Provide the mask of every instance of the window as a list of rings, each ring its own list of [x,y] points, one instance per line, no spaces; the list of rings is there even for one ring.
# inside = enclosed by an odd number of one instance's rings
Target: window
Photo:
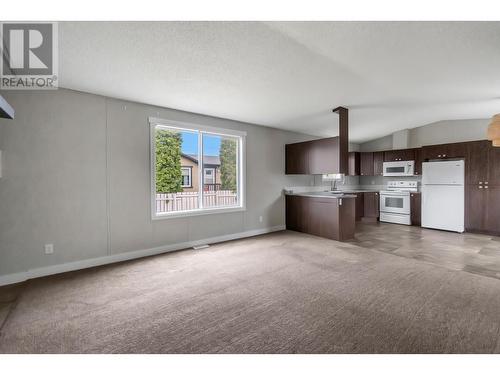
[[[206,127],[151,118],[150,117],[151,132],[152,210],[153,218],[204,214],[212,212],[231,211],[244,209],[244,159],[245,132]]]
[[[189,188],[192,187],[192,167],[181,167],[181,187],[185,188]]]

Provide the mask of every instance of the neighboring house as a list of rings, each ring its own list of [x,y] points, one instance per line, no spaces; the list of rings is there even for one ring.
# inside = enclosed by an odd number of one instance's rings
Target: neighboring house
[[[181,154],[182,190],[188,192],[192,191],[197,192],[199,185],[199,164],[197,155],[187,154]],[[219,190],[221,181],[220,178],[220,160],[219,156],[204,156],[204,182],[205,190]]]

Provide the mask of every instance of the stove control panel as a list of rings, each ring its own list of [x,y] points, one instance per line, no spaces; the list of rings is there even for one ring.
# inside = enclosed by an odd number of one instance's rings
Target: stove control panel
[[[418,181],[389,181],[387,185],[387,190],[402,191],[418,191]]]

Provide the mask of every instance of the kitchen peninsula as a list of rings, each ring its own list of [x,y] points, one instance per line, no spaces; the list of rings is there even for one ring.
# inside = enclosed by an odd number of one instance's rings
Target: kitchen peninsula
[[[335,240],[342,241],[348,240],[354,238],[355,222],[355,194],[334,193],[326,192],[307,192],[303,193],[290,193],[286,195],[286,225],[287,229],[311,234]]]

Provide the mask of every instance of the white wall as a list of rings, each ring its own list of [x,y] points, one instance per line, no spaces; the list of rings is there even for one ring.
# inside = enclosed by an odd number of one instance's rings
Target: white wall
[[[421,147],[427,145],[451,143],[486,139],[487,128],[490,121],[489,119],[472,119],[468,120],[451,120],[441,121],[425,125],[417,128],[409,129],[409,147]],[[360,150],[365,152],[389,150],[393,148],[393,134],[360,144]]]
[[[304,135],[248,124],[61,89],[54,91],[33,91],[9,92],[3,95],[16,110],[16,120],[0,120],[0,147],[3,151],[4,175],[0,180],[0,276],[72,262],[252,230],[284,225],[284,201],[281,190],[285,186],[309,185],[314,178],[307,176],[285,176],[284,171],[284,144],[312,138]],[[247,210],[242,212],[153,221],[150,216],[150,183],[149,116],[247,131]],[[55,254],[45,256],[43,247],[45,243],[54,243]],[[262,214],[263,222],[258,221]]]
[[[480,140],[486,139],[487,129],[490,119],[472,119],[470,120],[455,120],[441,121],[416,128],[410,130],[410,147],[419,147],[427,145],[450,143],[469,141]]]
[[[383,137],[367,142],[360,144],[360,148],[359,150],[363,152],[371,152],[388,150],[392,149],[393,145],[393,139],[392,135],[388,135],[388,136]]]

